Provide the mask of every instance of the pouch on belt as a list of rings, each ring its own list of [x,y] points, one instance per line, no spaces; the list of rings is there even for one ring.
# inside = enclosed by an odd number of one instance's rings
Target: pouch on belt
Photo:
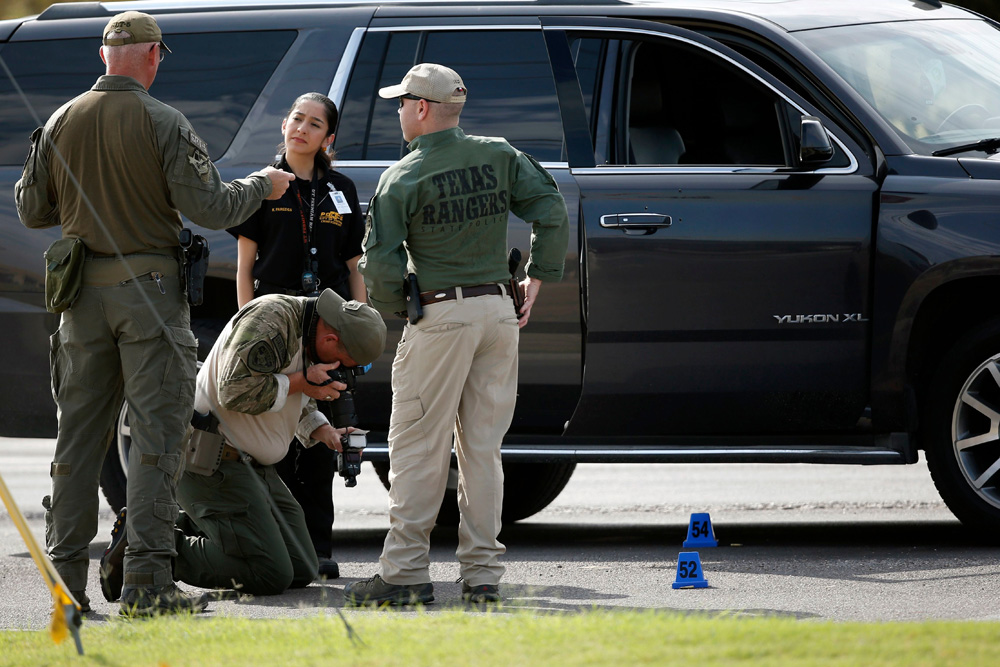
[[[45,286],[45,300],[46,310],[51,313],[60,313],[72,306],[78,296],[82,286],[86,247],[80,238],[62,238],[52,243],[44,254],[46,263]]]

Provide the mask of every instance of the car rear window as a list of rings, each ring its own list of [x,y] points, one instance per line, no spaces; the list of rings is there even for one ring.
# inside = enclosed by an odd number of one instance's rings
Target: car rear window
[[[213,161],[224,154],[254,102],[296,36],[296,31],[258,31],[246,32],[167,35],[166,40],[173,53],[166,53],[150,92],[153,96],[183,112],[208,146]],[[0,54],[42,123],[61,105],[89,89],[105,70],[99,55],[100,40],[91,38],[7,43]],[[0,68],[0,164],[22,164],[27,154],[30,134],[39,122],[27,107],[7,73]]]
[[[468,134],[504,137],[514,146],[542,161],[565,161],[562,127],[555,87],[541,30],[456,30],[422,33],[411,31],[370,33],[366,36],[347,91],[335,146],[339,160],[396,160],[406,153],[395,102],[378,99],[377,90],[381,87],[397,84],[412,66],[421,62],[441,63],[456,70],[469,90],[469,99],[463,110],[460,125]]]

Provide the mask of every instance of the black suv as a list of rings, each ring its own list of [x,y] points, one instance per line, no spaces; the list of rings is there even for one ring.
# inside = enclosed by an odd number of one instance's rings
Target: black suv
[[[133,8],[155,14],[171,48],[151,92],[189,117],[227,179],[271,162],[283,114],[298,93],[327,91],[343,110],[336,139],[337,167],[352,177],[366,200],[383,169],[405,153],[395,106],[375,94],[421,61],[446,63],[462,75],[471,93],[461,124],[471,134],[501,135],[548,167],[565,195],[573,225],[565,281],[548,286],[522,340],[518,408],[504,448],[507,521],[535,513],[558,495],[578,461],[912,463],[924,449],[938,490],[957,516],[971,525],[1000,528],[1000,305],[990,297],[1000,290],[1000,36],[996,23],[955,7],[919,0],[796,0],[760,2],[738,0],[402,2],[160,2],[56,4],[37,18],[0,22],[0,305],[6,326],[0,332],[0,434],[51,436],[56,422],[48,389],[47,338],[58,322],[42,308],[43,250],[57,234],[25,230],[17,221],[12,195],[33,127],[102,74],[96,37],[111,14]],[[235,307],[235,245],[225,233],[209,233],[213,262],[205,305],[194,311],[196,333],[207,345]],[[391,321],[387,352],[363,381],[357,407],[364,422],[383,435],[388,423],[390,362],[401,327]],[[510,224],[510,244],[525,249],[530,228],[516,220]],[[123,413],[112,463],[127,455],[127,415]],[[366,456],[385,474],[385,446],[373,445]],[[120,487],[121,468],[111,464],[104,489]]]

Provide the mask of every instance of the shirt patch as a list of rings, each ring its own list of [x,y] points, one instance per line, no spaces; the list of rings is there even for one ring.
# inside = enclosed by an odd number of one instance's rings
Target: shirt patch
[[[191,130],[188,128],[180,127],[180,133],[187,145],[187,161],[195,171],[202,182],[207,184],[211,181],[212,175],[212,164],[208,152],[207,144]]]
[[[246,364],[251,371],[262,373],[273,373],[277,372],[277,354],[272,344],[272,340],[262,340],[254,344],[250,349],[246,357]]]
[[[324,211],[320,213],[319,219],[321,223],[333,224],[342,228],[344,219],[343,215],[335,211]]]
[[[270,339],[278,361],[284,360],[286,357],[286,346],[284,338],[280,334],[276,334]]]

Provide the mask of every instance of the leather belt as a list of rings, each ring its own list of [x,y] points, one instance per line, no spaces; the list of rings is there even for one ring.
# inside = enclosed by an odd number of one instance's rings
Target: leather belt
[[[248,459],[251,465],[258,465],[257,461],[248,454],[242,453],[237,449],[227,443],[224,443],[221,458],[222,461],[241,461],[244,457]]]
[[[468,298],[495,294],[500,295],[504,294],[503,288],[497,283],[489,283],[473,286],[463,286],[460,288],[464,299]],[[453,287],[445,289],[428,291],[420,293],[420,303],[425,306],[431,304],[449,300],[453,300],[457,298],[457,288]]]

